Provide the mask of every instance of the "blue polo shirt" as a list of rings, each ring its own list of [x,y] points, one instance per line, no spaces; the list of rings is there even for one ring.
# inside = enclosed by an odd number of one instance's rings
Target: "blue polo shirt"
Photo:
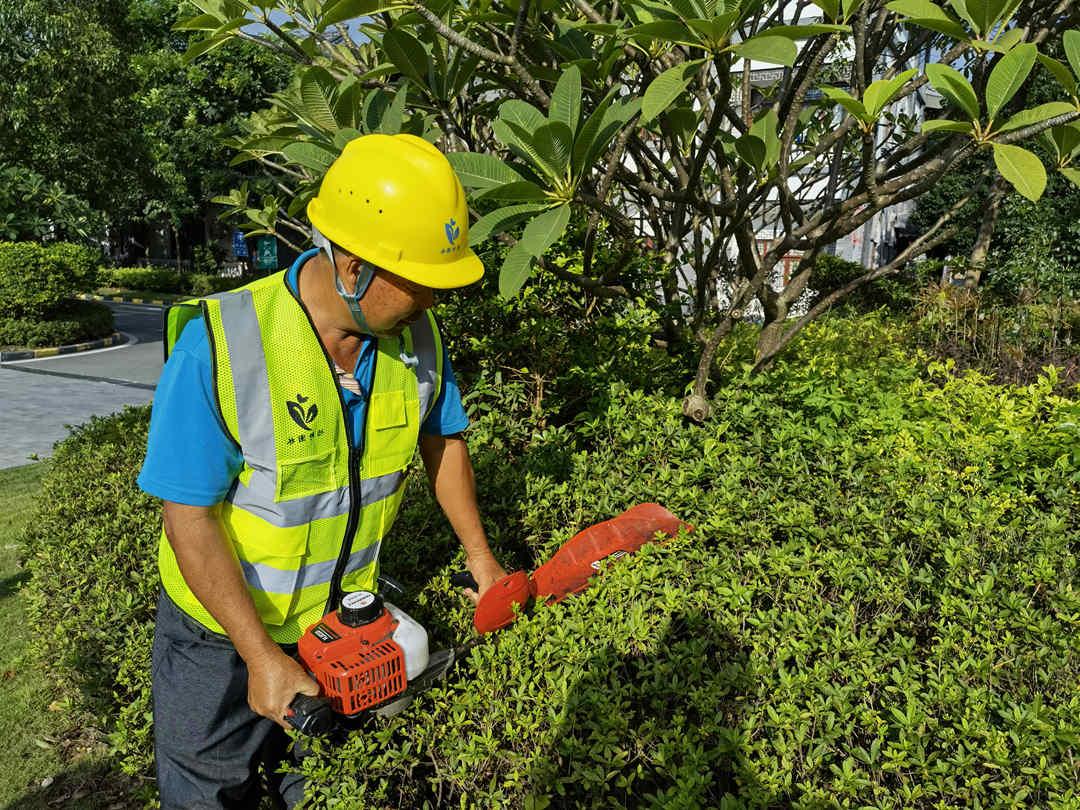
[[[200,316],[186,325],[164,367],[155,392],[145,461],[138,479],[139,488],[158,498],[192,506],[211,506],[223,500],[243,466],[243,455],[225,432],[219,418],[213,380],[210,347],[205,327]],[[442,392],[420,430],[428,435],[450,435],[463,431],[469,424],[449,359],[444,348]],[[377,340],[372,337],[363,341],[354,370],[362,395],[341,388],[352,427],[352,435],[358,449],[362,449],[367,401],[373,381]],[[297,292],[300,267],[319,251],[311,250],[301,255],[286,274],[286,283]]]

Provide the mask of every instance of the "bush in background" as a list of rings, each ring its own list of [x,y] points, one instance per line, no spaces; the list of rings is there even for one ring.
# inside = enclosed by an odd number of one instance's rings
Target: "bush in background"
[[[256,276],[232,277],[225,277],[211,273],[182,273],[172,269],[144,267],[127,267],[123,268],[103,268],[101,272],[101,286],[144,292],[153,292],[199,296],[208,295],[233,289],[254,280]]]
[[[0,317],[0,346],[33,348],[62,346],[106,337],[114,333],[114,319],[112,311],[105,305],[90,301],[69,301],[57,307],[52,311],[50,319]]]
[[[45,246],[34,242],[0,242],[0,316],[49,319],[62,303],[78,294],[92,291],[96,287],[100,255],[98,251],[79,245],[60,242]]]
[[[707,426],[689,427],[671,396],[648,394],[610,378],[567,423],[543,423],[546,398],[534,410],[524,376],[471,398],[471,443],[487,529],[506,563],[534,567],[576,531],[640,501],[657,500],[696,526],[693,533],[613,565],[587,593],[529,617],[472,650],[445,682],[392,721],[376,721],[335,748],[319,744],[305,764],[314,806],[735,807],[844,805],[907,808],[956,804],[1073,807],[1080,773],[1080,653],[1077,538],[1080,531],[1080,405],[1055,394],[1053,371],[1026,388],[1000,387],[917,355],[902,330],[877,317],[826,320],[809,327],[775,369],[754,378],[729,368]],[[133,485],[145,444],[147,409],[133,409],[107,420],[94,420],[57,449],[39,513],[26,538],[33,578],[26,589],[49,671],[77,686],[107,729],[126,770],[149,773],[149,654],[159,508]],[[453,533],[416,475],[401,516],[383,552],[384,570],[411,585],[403,606],[430,630],[433,649],[469,638],[471,610],[447,579],[462,564]]]

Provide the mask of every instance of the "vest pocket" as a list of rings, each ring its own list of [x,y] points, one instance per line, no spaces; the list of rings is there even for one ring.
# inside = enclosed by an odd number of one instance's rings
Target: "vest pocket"
[[[283,501],[331,492],[339,488],[335,459],[333,449],[324,452],[298,459],[279,460],[278,464],[276,501]]]
[[[405,397],[403,390],[394,390],[380,393],[374,393],[371,397],[368,417],[372,426],[376,431],[405,426],[408,422]]]

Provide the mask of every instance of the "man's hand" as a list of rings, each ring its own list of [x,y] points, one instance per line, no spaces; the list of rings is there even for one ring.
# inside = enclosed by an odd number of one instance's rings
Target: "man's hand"
[[[492,584],[506,575],[505,571],[490,552],[486,554],[479,554],[468,558],[466,563],[478,586],[478,591],[468,588],[464,589],[465,594],[470,598],[474,605],[478,603],[480,598]]]
[[[291,728],[285,719],[288,707],[298,692],[314,697],[319,695],[319,687],[298,662],[280,650],[276,649],[248,664],[248,703],[252,710],[287,729]]]

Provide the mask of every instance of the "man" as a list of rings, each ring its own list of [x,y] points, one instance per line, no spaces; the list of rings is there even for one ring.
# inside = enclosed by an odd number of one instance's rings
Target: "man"
[[[283,747],[286,710],[296,694],[318,695],[317,685],[291,655],[305,629],[338,604],[344,591],[377,589],[378,554],[401,502],[405,472],[418,447],[438,501],[460,540],[480,593],[466,592],[473,601],[504,573],[488,546],[477,507],[472,467],[460,433],[468,423],[437,326],[429,313],[435,289],[465,286],[479,279],[484,269],[468,246],[465,194],[446,158],[430,144],[410,135],[371,135],[352,140],[327,172],[318,195],[307,206],[317,248],[301,255],[291,269],[220,296],[171,308],[165,329],[168,359],[156,392],[141,488],[164,500],[164,526],[158,553],[162,584],[152,661],[157,774],[163,809],[249,807],[258,788],[258,760]],[[302,798],[302,779],[291,774],[277,786],[289,807]]]

